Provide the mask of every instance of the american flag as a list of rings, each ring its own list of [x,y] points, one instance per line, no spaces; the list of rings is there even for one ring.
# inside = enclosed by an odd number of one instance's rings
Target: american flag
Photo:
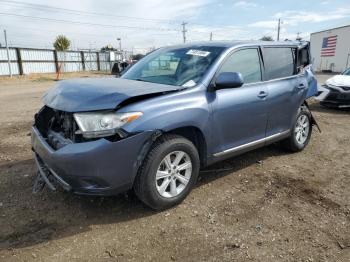
[[[335,56],[337,40],[337,36],[330,36],[328,37],[324,37],[323,39],[321,53],[321,57],[328,57]]]

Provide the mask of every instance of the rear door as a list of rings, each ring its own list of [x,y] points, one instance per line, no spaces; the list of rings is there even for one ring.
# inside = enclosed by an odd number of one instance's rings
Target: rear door
[[[217,75],[223,72],[238,72],[242,74],[244,82],[244,86],[237,88],[232,88],[217,90],[212,105],[213,114],[212,115],[213,119],[212,124],[214,147],[214,152],[216,156],[225,154],[229,154],[237,147],[265,138],[266,125],[267,121],[267,110],[266,106],[267,86],[262,81],[262,65],[259,47],[254,48],[246,48],[235,51],[229,55],[217,73]],[[230,152],[223,152],[228,150]]]
[[[296,63],[296,48],[285,46],[279,47],[277,46],[263,47],[263,53],[266,81],[269,95],[267,99],[268,111],[268,121],[266,133],[267,137],[289,131],[291,128],[300,105],[305,98],[305,94],[307,90],[307,83],[304,77],[298,76],[295,61]]]
[[[307,86],[307,88],[306,99],[317,95],[318,92],[317,81],[312,70],[311,59],[310,48],[310,44],[307,42],[302,45],[298,47],[297,54],[297,71],[301,80],[299,81],[304,81],[304,82]]]

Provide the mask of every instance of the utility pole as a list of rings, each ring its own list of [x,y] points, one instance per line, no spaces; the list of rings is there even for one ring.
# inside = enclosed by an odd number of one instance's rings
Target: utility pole
[[[278,22],[278,28],[277,37],[277,41],[281,40],[280,39],[280,30],[281,24],[281,20],[279,17]]]
[[[10,77],[12,77],[11,63],[10,58],[8,45],[7,38],[7,34],[5,29],[4,31],[4,35],[6,48],[8,61],[8,66]]]
[[[119,41],[119,51],[121,52],[122,51],[121,48],[121,38],[117,38],[117,41]]]
[[[211,31],[210,36],[210,41],[214,40],[213,39],[213,33]]]
[[[186,29],[186,25],[189,24],[184,22],[182,23],[183,31],[182,29],[183,37],[183,42],[186,43],[186,34],[187,30]]]
[[[119,52],[121,56],[121,62],[123,59],[123,55],[121,47],[121,38],[120,37],[116,39],[118,40],[116,41],[119,41]]]

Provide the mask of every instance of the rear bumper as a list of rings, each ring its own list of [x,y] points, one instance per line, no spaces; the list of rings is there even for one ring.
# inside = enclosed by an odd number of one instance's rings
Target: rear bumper
[[[82,143],[69,144],[58,150],[52,149],[34,126],[32,130],[31,140],[33,149],[39,169],[42,168],[49,171],[54,179],[66,190],[70,190],[77,194],[100,195],[115,195],[131,188],[139,166],[143,158],[142,153],[151,143],[151,138],[154,132],[150,131],[143,132],[116,142],[111,142],[105,139],[100,139],[95,141]]]

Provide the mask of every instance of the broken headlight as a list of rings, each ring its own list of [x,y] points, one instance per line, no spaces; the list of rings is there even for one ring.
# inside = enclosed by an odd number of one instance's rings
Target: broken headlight
[[[84,136],[82,137],[89,138],[96,138],[109,136],[113,135],[117,133],[119,128],[120,128],[126,124],[131,122],[142,116],[142,112],[114,113],[116,112],[87,112],[83,113],[75,113],[74,118],[80,129],[78,132]]]

